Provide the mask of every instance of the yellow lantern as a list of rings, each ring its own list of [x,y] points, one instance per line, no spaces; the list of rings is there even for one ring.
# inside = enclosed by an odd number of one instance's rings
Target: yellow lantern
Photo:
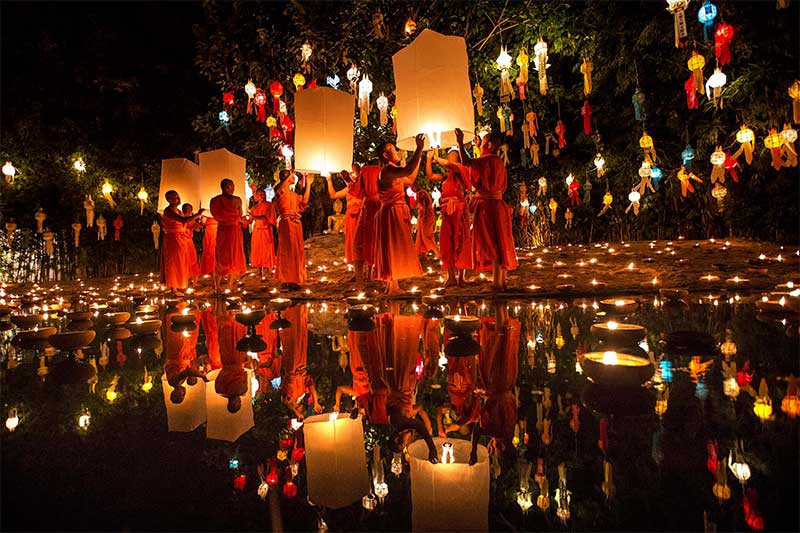
[[[80,173],[81,173],[85,172],[86,168],[85,164],[81,157],[78,157],[73,163],[73,168]]]
[[[527,490],[520,490],[517,494],[517,503],[523,512],[526,513],[533,506],[531,493]]]
[[[142,184],[140,189],[137,194],[137,198],[139,199],[140,203],[140,216],[143,215],[144,204],[148,202],[149,196],[146,190]]]
[[[788,96],[792,99],[793,121],[796,124],[800,123],[800,80],[796,80],[788,87]]]
[[[543,511],[548,511],[550,503],[549,492],[549,484],[545,476],[539,483],[540,487],[540,493],[537,499],[537,506]]]
[[[609,500],[615,496],[616,490],[613,478],[613,469],[611,463],[605,460],[603,462],[604,480],[601,486],[602,491],[606,496]]]
[[[668,408],[669,391],[668,387],[665,386],[660,390],[657,389],[657,396],[655,406],[655,413],[661,418],[666,412]]]
[[[416,32],[417,26],[416,22],[411,18],[409,17],[405,23],[404,28],[404,32],[406,36],[410,36]]]
[[[592,91],[592,78],[593,64],[589,58],[584,58],[583,62],[581,65],[580,70],[583,75],[584,85],[584,94],[588,96]]]
[[[754,405],[753,410],[757,417],[763,422],[771,419],[772,415],[772,403],[765,378],[762,378],[759,386],[758,395],[756,398]]]
[[[704,94],[704,80],[702,70],[705,64],[705,59],[702,54],[698,53],[697,50],[693,51],[691,56],[687,63],[689,70],[692,71],[695,90],[701,94]]]
[[[777,132],[775,128],[772,128],[767,136],[764,140],[765,147],[769,149],[772,157],[772,166],[775,170],[779,170],[782,168],[783,164],[781,147],[783,146],[784,140],[783,136]]]
[[[745,156],[745,160],[748,164],[752,164],[752,159],[754,148],[755,135],[754,135],[753,131],[743,124],[736,135],[736,139],[741,145],[740,149],[733,155],[733,159],[737,159],[739,155],[743,152]]]
[[[718,461],[716,471],[716,481],[712,489],[713,494],[717,497],[720,503],[728,500],[731,496],[731,492],[727,482],[727,476],[724,463],[723,461]]]
[[[657,159],[656,153],[652,137],[647,134],[647,132],[643,132],[643,134],[639,141],[640,147],[644,150],[645,161],[652,166],[654,165]]]
[[[787,391],[781,403],[781,409],[788,417],[793,419],[797,417],[800,412],[800,400],[797,393],[798,389],[797,384],[797,379],[792,375],[787,378]]]
[[[108,202],[112,208],[116,205],[111,195],[113,191],[113,188],[109,181],[106,179],[101,187],[101,191],[103,196]]]
[[[726,361],[737,354],[737,347],[733,339],[733,333],[729,328],[726,332],[726,338],[724,343],[720,346],[720,351],[725,357]]]
[[[296,73],[293,78],[293,84],[294,84],[297,91],[302,90],[302,87],[305,85],[306,81],[304,76],[300,73]]]
[[[613,202],[613,196],[610,191],[606,191],[602,199],[603,207],[599,213],[598,212],[598,217],[602,215],[609,210]]]
[[[525,83],[527,83],[529,78],[529,57],[527,53],[524,49],[520,49],[520,50],[516,59],[516,63],[520,68],[519,78]]]

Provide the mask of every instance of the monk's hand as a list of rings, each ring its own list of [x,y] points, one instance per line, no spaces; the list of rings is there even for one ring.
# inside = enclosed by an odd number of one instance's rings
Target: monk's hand
[[[464,135],[462,130],[458,128],[457,127],[454,131],[456,139],[456,140],[459,144],[463,144]]]
[[[439,462],[438,458],[438,454],[436,450],[434,448],[433,450],[429,450],[429,454],[428,458],[429,462],[433,464],[437,464]]]
[[[415,136],[416,149],[421,151],[424,145],[425,135],[424,133],[420,133]]]
[[[436,150],[432,149],[428,151],[426,155],[428,161],[433,161],[435,158],[435,151]]]
[[[476,464],[478,460],[477,457],[477,451],[473,451],[472,453],[471,451],[469,458],[469,463],[468,461],[469,466],[472,466]]]
[[[200,208],[196,214],[196,215],[200,215],[207,210],[204,208]]]

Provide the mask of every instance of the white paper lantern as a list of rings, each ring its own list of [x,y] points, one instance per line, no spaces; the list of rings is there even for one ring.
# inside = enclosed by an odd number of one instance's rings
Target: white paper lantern
[[[181,432],[190,432],[206,421],[205,383],[200,379],[193,385],[183,384],[186,394],[182,402],[178,404],[172,403],[170,396],[174,388],[168,384],[166,373],[161,379],[168,424],[168,431]]]
[[[235,187],[234,195],[244,198],[248,187],[246,179],[246,159],[230,152],[224,148],[211,151],[199,153],[199,170],[198,195],[200,204],[193,204],[197,211],[201,206],[206,208],[205,216],[211,216],[209,209],[211,199],[221,193],[220,182],[225,178],[233,180]]]
[[[162,159],[161,175],[161,179],[158,196],[158,211],[161,212],[169,205],[165,198],[165,193],[170,190],[176,190],[181,198],[182,202],[188,202],[198,209],[200,199],[198,185],[200,178],[200,166],[184,158]]]
[[[453,129],[460,128],[464,133],[464,141],[469,143],[474,137],[475,125],[465,40],[461,37],[443,35],[425,28],[412,43],[393,56],[397,117],[397,147],[406,150],[415,150],[415,134],[427,133],[429,145],[450,146],[456,143]]]
[[[251,378],[247,376],[248,390],[241,398],[241,409],[235,413],[230,413],[227,408],[228,401],[226,397],[219,394],[215,391],[215,381],[221,370],[215,370],[207,374],[208,381],[205,385],[205,394],[207,423],[206,434],[207,438],[234,442],[242,435],[254,427],[253,411],[251,399],[252,395],[250,388]]]
[[[352,94],[325,87],[318,87],[297,93],[295,97],[295,168],[300,171],[318,173],[325,175],[344,169],[348,171],[352,167],[354,110]]]
[[[305,418],[304,431],[308,493],[308,498],[317,505],[336,509],[344,507],[361,500],[364,495],[370,493],[370,483],[364,446],[364,436],[361,418],[352,419],[347,415],[333,417],[330,413]]]
[[[488,531],[489,471],[489,458],[485,446],[478,446],[477,452],[478,462],[472,466],[468,464],[471,447],[470,441],[460,440],[448,441],[453,444],[452,450],[454,461],[447,464],[431,464],[428,460],[428,449],[424,440],[417,440],[409,446],[412,501],[412,530],[417,531],[444,531],[448,530],[467,531]],[[435,438],[434,442],[440,455],[445,439]]]

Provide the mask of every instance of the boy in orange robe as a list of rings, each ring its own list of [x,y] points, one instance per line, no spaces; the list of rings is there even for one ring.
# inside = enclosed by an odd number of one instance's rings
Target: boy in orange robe
[[[327,187],[330,200],[346,198],[346,210],[344,224],[345,250],[345,262],[349,265],[355,265],[355,255],[354,251],[355,237],[359,217],[363,203],[363,192],[359,178],[359,165],[353,164],[351,174],[343,170],[341,173],[346,185],[343,189],[336,191],[333,186],[332,176],[327,176]]]
[[[251,242],[251,253],[250,257],[251,265],[258,268],[262,281],[264,280],[264,269],[273,270],[276,265],[276,259],[273,234],[272,229],[277,223],[274,203],[266,201],[266,192],[262,189],[257,189],[254,196],[258,203],[249,210],[250,218],[254,220]]]
[[[398,280],[422,275],[422,270],[411,235],[410,212],[405,199],[405,187],[414,183],[418,172],[424,140],[424,134],[418,134],[415,139],[417,149],[405,167],[400,166],[401,158],[395,145],[389,142],[383,143],[379,148],[382,165],[378,186],[381,207],[375,218],[376,240],[376,255],[375,259],[376,277],[387,282],[386,295],[399,295],[404,293],[398,284]]]
[[[435,212],[431,195],[424,189],[416,188],[417,210],[417,228],[415,245],[418,256],[425,256],[429,251],[433,251],[434,257],[438,257],[437,245],[435,239],[435,225],[436,219]]]
[[[245,261],[242,230],[241,226],[242,218],[242,201],[240,197],[234,196],[235,186],[232,180],[226,178],[219,183],[223,193],[211,199],[210,206],[211,215],[215,218],[218,224],[216,247],[216,273],[219,277],[228,276],[228,289],[232,289],[234,282],[240,275],[245,273],[247,269]],[[215,291],[218,292],[219,288],[215,285]]]
[[[353,256],[357,290],[363,289],[365,279],[370,282],[373,278],[373,267],[375,263],[375,218],[381,205],[378,190],[378,182],[381,169],[380,165],[369,165],[360,168],[357,180],[363,203],[357,220],[353,245]]]
[[[505,203],[502,198],[507,186],[506,169],[502,159],[495,154],[501,143],[499,133],[493,132],[484,136],[481,143],[481,157],[469,160],[463,141],[463,132],[456,128],[455,133],[464,166],[467,170],[468,181],[477,191],[475,212],[473,220],[473,250],[474,266],[476,270],[487,270],[491,268],[493,272],[492,288],[499,290],[507,290],[507,271],[517,268],[517,260],[512,232],[512,208]]]
[[[197,258],[188,224],[205,210],[200,210],[197,215],[183,216],[178,206],[181,202],[179,194],[173,190],[169,190],[164,196],[170,205],[163,211],[162,222],[162,229],[165,235],[161,249],[160,276],[161,283],[168,285],[176,296],[184,296],[180,291],[188,287],[190,279],[196,276],[198,271]]]
[[[275,187],[275,196],[274,203],[280,219],[278,226],[278,250],[276,278],[290,288],[297,288],[306,281],[307,277],[301,214],[307,206],[313,181],[313,175],[308,176],[306,187],[302,196],[289,189],[289,183],[294,179],[294,172],[289,170],[281,170],[280,175],[281,180]]]
[[[214,218],[204,217],[202,225],[205,229],[203,239],[203,248],[201,256],[199,274],[202,276],[209,275],[213,276],[215,288],[217,286],[215,269],[216,259],[216,243],[218,224]]]

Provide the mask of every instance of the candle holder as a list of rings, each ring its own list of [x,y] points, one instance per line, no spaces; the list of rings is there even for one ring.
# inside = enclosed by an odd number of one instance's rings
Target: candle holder
[[[444,318],[446,328],[456,336],[450,338],[445,348],[445,355],[452,357],[468,357],[480,354],[481,348],[479,343],[473,338],[472,334],[480,329],[480,318],[468,315],[449,315]]]
[[[231,311],[232,310],[237,310],[241,308],[241,304],[242,302],[240,296],[226,296],[226,302],[227,310]]]
[[[269,301],[271,307],[277,314],[277,318],[270,323],[269,328],[272,330],[279,330],[288,329],[292,325],[290,321],[282,317],[282,312],[290,307],[292,302],[291,299],[281,298],[274,298]]]
[[[659,290],[659,295],[664,299],[668,301],[676,302],[685,299],[688,295],[688,291],[683,289],[669,289],[663,288]]]
[[[635,300],[627,299],[604,299],[599,302],[599,309],[609,314],[627,314],[635,312],[638,308],[638,304]]]
[[[76,352],[88,346],[94,341],[96,334],[94,330],[61,333],[51,335],[48,340],[53,347],[63,352],[67,352],[65,360],[55,364],[50,372],[57,383],[66,384],[85,382],[92,378],[96,373],[96,369],[91,364],[83,362],[77,360]]]
[[[263,320],[266,315],[266,310],[262,309],[247,309],[241,312],[240,312],[235,315],[235,320],[245,326],[254,328]]]
[[[598,351],[585,353],[580,360],[581,367],[589,378],[596,383],[625,387],[639,387],[654,375],[654,365],[649,359],[627,353],[610,350],[608,351]]]
[[[609,322],[593,324],[590,329],[591,336],[605,345],[622,347],[629,346],[634,346],[646,336],[646,330],[643,326],[632,324],[622,323],[618,323],[614,321],[607,321]]]
[[[86,320],[70,320],[67,325],[67,331],[83,331],[91,329],[94,325],[94,322],[90,319]]]
[[[428,306],[427,310],[423,314],[423,318],[428,319],[440,319],[444,317],[444,314],[440,308],[440,306],[443,302],[441,296],[437,294],[430,294],[422,297],[422,302]]]
[[[46,340],[51,336],[57,332],[57,327],[47,326],[45,327],[36,327],[32,329],[17,330],[16,336],[21,342]]]
[[[129,329],[132,334],[137,335],[146,335],[155,334],[160,328],[162,324],[162,321],[158,319],[147,320],[143,320],[137,317],[136,320],[127,323],[125,328]]]
[[[9,320],[17,329],[24,330],[32,329],[40,324],[43,319],[41,315],[37,314],[15,314],[10,316]]]
[[[107,313],[103,315],[103,317],[107,324],[112,327],[119,327],[126,323],[131,317],[130,313],[126,312],[115,312],[113,313]]]
[[[124,327],[117,327],[110,329],[107,334],[109,340],[124,340],[129,338],[133,335],[130,330]]]

